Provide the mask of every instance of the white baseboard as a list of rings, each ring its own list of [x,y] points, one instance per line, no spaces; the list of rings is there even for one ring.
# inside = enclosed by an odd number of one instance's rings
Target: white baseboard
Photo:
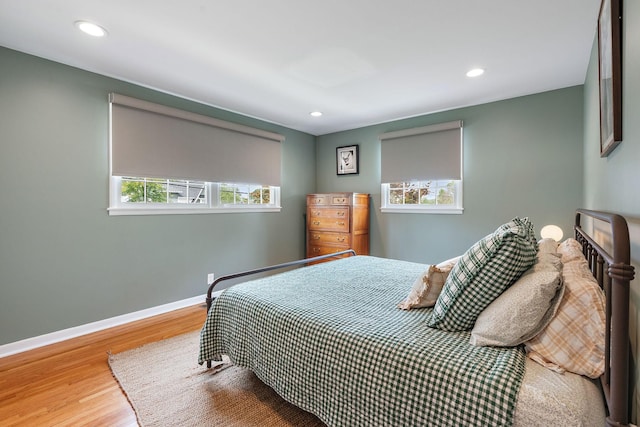
[[[56,343],[91,333],[99,331],[172,311],[205,302],[206,295],[202,295],[130,313],[54,332],[39,336],[34,337],[11,343],[0,345],[0,358]],[[215,298],[221,291],[212,293]]]

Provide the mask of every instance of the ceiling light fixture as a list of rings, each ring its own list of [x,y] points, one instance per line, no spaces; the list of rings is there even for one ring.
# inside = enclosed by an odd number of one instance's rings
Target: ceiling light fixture
[[[102,27],[96,24],[86,21],[76,21],[75,24],[76,27],[85,33],[95,37],[102,37],[107,35],[107,30]]]
[[[323,113],[319,111],[314,111],[308,114],[312,115],[311,116],[315,117],[319,117],[323,115]]]
[[[466,73],[467,78],[468,77],[477,77],[483,74],[484,73],[484,69],[480,68],[475,68],[470,70]]]

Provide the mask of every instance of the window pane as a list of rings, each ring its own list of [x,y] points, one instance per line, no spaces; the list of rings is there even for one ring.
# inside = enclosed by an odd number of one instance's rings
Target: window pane
[[[404,199],[404,204],[418,204],[419,200],[419,196],[420,190],[418,183],[410,183],[405,186]]]
[[[145,184],[144,179],[133,178],[127,177],[123,177],[121,183],[121,203],[145,203]]]
[[[204,182],[189,182],[189,185],[187,193],[188,203],[207,204],[206,183]]]
[[[168,197],[169,203],[191,204],[200,203],[206,203],[206,183],[199,181],[173,180],[169,180],[168,193]]]
[[[248,186],[238,186],[237,188],[236,186],[235,199],[235,204],[248,204],[249,202],[249,195]]]
[[[146,183],[145,188],[145,203],[167,203],[167,180],[155,179],[146,179],[145,182]]]
[[[270,204],[270,186],[261,186],[251,185],[250,188],[250,193],[249,204]]]

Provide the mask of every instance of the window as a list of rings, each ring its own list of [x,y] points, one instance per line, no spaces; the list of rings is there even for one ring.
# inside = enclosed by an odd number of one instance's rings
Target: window
[[[381,146],[382,212],[439,213],[456,214],[462,213],[462,121],[457,121],[435,125],[380,134]]]
[[[385,212],[421,212],[444,213],[461,213],[461,180],[435,180],[431,181],[412,181],[382,184],[382,194],[383,200],[382,207]]]
[[[198,181],[130,177],[112,177],[112,191],[110,215],[182,214],[187,213],[256,212],[276,212],[280,210],[278,187],[253,184],[214,183]]]
[[[120,185],[120,203],[125,205],[134,204],[147,204],[151,203],[166,204],[208,204],[207,191],[207,183],[196,181],[144,178],[122,177]]]
[[[274,133],[116,94],[109,95],[110,128],[110,200],[109,215],[122,215],[231,212],[271,212],[280,210],[281,147],[284,137]]]

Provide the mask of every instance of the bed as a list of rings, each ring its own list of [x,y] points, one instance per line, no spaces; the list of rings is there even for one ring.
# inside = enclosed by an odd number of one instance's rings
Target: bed
[[[623,217],[608,213],[578,209],[575,220],[575,236],[559,244],[536,238],[529,219],[515,218],[472,246],[462,256],[433,265],[365,256],[352,256],[306,267],[307,259],[220,277],[208,290],[208,317],[201,331],[199,362],[209,364],[227,355],[234,364],[249,368],[284,399],[314,414],[328,426],[495,425],[625,426],[629,424],[629,283],[633,278],[627,225]],[[545,296],[525,297],[544,301],[543,308],[521,321],[513,307],[530,289],[533,278],[547,281]],[[561,323],[571,308],[569,298],[586,299],[576,291],[575,283],[586,283],[588,307],[566,320],[580,322],[569,343],[559,346],[571,325]],[[288,271],[234,285],[213,300],[212,289],[222,281],[283,268]],[[537,304],[526,303],[524,311]]]

